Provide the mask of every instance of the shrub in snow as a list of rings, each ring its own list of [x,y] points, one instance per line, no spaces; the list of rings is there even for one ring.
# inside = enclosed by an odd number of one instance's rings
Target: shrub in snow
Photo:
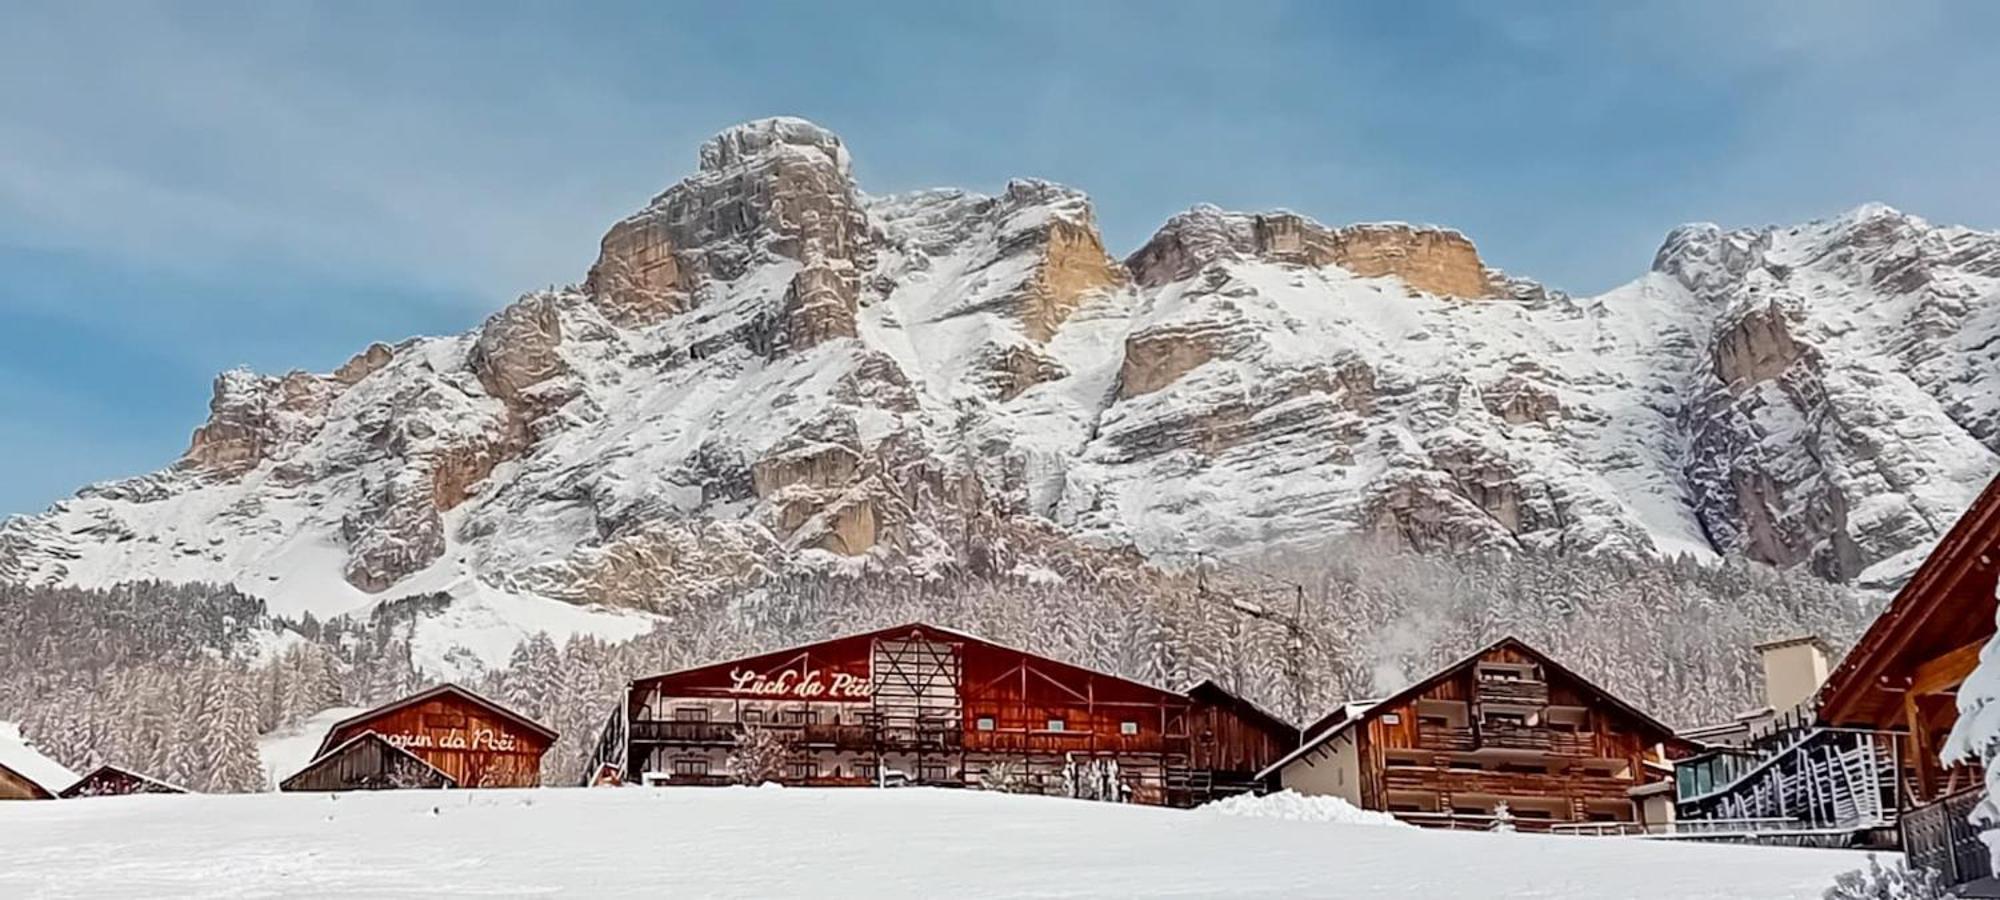
[[[1011,760],[995,761],[988,766],[978,779],[978,787],[982,790],[995,791],[1007,793],[1025,793],[1034,792],[1023,762]]]
[[[1387,813],[1360,809],[1340,798],[1328,796],[1307,796],[1288,789],[1268,795],[1240,794],[1198,806],[1199,811],[1229,816],[1379,826],[1414,827]]]
[[[1973,822],[1989,826],[1984,837],[1990,849],[2000,843],[2000,834],[1990,826],[2000,822],[2000,808],[1994,801],[1996,789],[2000,789],[2000,634],[1982,648],[1979,664],[1960,688],[1957,695],[1958,717],[1940,755],[1943,763],[1948,766],[1961,761],[1975,761],[1985,766],[1986,792],[1972,815]],[[2000,852],[1995,852],[1995,862],[2000,865]],[[2000,585],[1996,585],[1996,599],[2000,599]]]
[[[783,776],[786,760],[792,749],[789,741],[780,732],[748,725],[738,736],[736,745],[726,761],[726,771],[735,784],[756,785],[774,781]]]
[[[1884,868],[1872,852],[1867,858],[1868,867],[1836,875],[1835,884],[1823,894],[1824,900],[1955,900],[1954,896],[1940,886],[1936,874],[1925,868],[1907,869],[1900,863]]]

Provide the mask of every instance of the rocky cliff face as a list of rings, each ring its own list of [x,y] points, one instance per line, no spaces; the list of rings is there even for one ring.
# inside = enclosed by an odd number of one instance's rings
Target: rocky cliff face
[[[854,184],[845,144],[812,123],[782,118],[740,125],[703,145],[696,172],[611,228],[580,286],[523,297],[465,335],[372,345],[331,375],[226,373],[184,459],[165,472],[90,488],[50,510],[0,526],[0,579],[98,585],[134,578],[233,581],[283,612],[339,613],[414,593],[450,592],[445,645],[471,634],[630,628],[630,620],[585,608],[662,612],[731,595],[782,568],[962,570],[1042,577],[1363,532],[1423,550],[1530,547],[1585,553],[1740,554],[1841,579],[1894,582],[2000,464],[2000,238],[1868,206],[1829,222],[1752,232],[1691,225],[1670,234],[1648,274],[1601,297],[1573,298],[1488,267],[1458,232],[1397,224],[1327,227],[1295,214],[1188,210],[1121,263],[1106,252],[1086,196],[1056,184],[1020,179],[992,197],[952,189],[870,198]]]

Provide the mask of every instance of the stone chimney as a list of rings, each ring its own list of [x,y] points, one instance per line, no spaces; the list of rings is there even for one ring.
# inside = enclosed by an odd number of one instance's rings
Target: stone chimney
[[[1781,714],[1810,698],[1827,678],[1830,670],[1830,647],[1817,636],[1806,635],[1770,641],[1755,645],[1763,663],[1766,701],[1774,713]]]

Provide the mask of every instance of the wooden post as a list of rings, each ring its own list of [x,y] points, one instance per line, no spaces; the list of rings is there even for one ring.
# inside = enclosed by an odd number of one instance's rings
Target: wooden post
[[[1921,804],[1933,798],[1936,762],[1931,745],[1931,741],[1918,700],[1918,695],[1914,691],[1904,694],[1904,711],[1911,738],[1913,762],[1916,771],[1918,795],[1914,802]]]

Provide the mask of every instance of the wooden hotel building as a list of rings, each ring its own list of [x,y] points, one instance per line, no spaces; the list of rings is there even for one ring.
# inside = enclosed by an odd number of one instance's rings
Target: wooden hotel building
[[[1074,795],[1090,784],[1088,796],[1184,806],[1252,787],[1255,773],[1297,742],[1297,729],[1208,683],[1187,695],[1061,662],[935,626],[909,624],[636,680],[606,726],[588,774],[591,780],[666,785],[711,785],[731,783],[730,755],[753,730],[779,735],[785,756],[778,782],[792,786],[868,786],[889,783],[974,787],[1005,779],[1009,790]]]
[[[1664,818],[1670,806],[1668,757],[1688,748],[1672,730],[1518,640],[1509,637],[1381,701],[1347,706],[1309,727],[1303,745],[1261,773],[1270,788],[1341,797],[1360,808],[1389,812],[1416,825],[1484,829],[1495,824],[1503,804],[1515,827],[1524,830],[1547,830],[1569,826],[1639,830],[1650,817]]]

